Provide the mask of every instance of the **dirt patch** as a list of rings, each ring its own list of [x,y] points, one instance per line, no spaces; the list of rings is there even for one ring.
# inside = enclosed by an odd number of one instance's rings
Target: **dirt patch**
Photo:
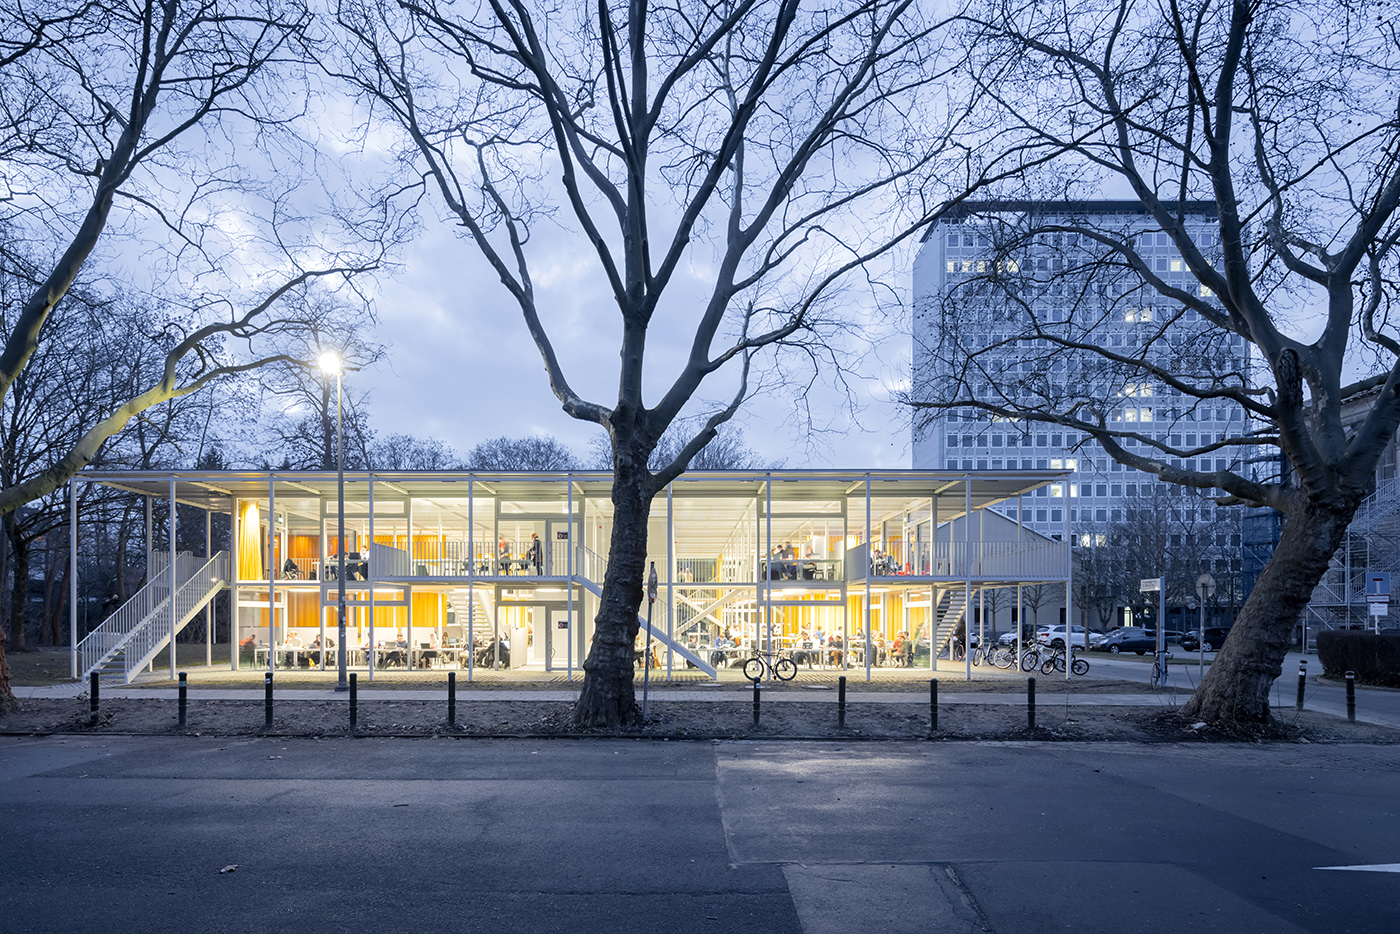
[[[1024,706],[941,704],[938,732],[931,734],[928,707],[921,705],[862,702],[848,705],[845,728],[839,726],[835,699],[763,703],[759,725],[753,725],[751,701],[736,694],[731,702],[669,701],[654,695],[647,722],[619,732],[575,730],[571,724],[571,703],[558,701],[458,701],[455,724],[447,724],[445,702],[409,700],[360,701],[355,735],[371,737],[394,736],[627,736],[682,739],[768,739],[789,738],[874,740],[1051,740],[1161,742],[1209,742],[1241,739],[1192,724],[1170,707],[1039,705],[1035,731],[1029,730]],[[190,700],[185,728],[180,728],[175,700],[118,698],[103,701],[97,722],[91,721],[86,699],[26,700],[0,720],[0,734],[85,733],[89,734],[350,736],[347,701],[281,701],[275,705],[272,727],[265,727],[263,703],[255,700]],[[1263,740],[1333,743],[1400,743],[1400,731],[1366,724],[1353,724],[1319,713],[1287,711]]]

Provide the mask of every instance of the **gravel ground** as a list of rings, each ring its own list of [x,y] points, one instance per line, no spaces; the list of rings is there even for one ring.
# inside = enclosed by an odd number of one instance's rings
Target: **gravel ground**
[[[653,695],[647,722],[617,733],[575,730],[570,723],[571,704],[557,701],[476,701],[458,698],[456,725],[447,725],[445,701],[361,700],[355,735],[436,737],[617,735],[683,739],[727,738],[916,739],[929,737],[929,710],[923,705],[858,702],[849,704],[845,728],[838,727],[834,694],[815,701],[765,702],[759,726],[753,726],[751,696],[736,691],[725,702],[666,701],[664,691]],[[272,728],[264,727],[264,707],[260,700],[202,700],[191,697],[185,729],[179,728],[176,701],[163,699],[105,698],[97,724],[91,722],[86,699],[26,700],[0,719],[0,734],[19,735],[54,733],[231,736],[235,735],[344,736],[350,732],[347,701],[283,701],[275,705]],[[1195,727],[1170,707],[1068,706],[1038,692],[1037,730],[1029,731],[1025,707],[946,703],[940,707],[938,740],[991,740],[1213,741],[1235,738]],[[1364,724],[1349,724],[1331,716],[1305,711],[1300,715],[1282,710],[1271,739],[1287,741],[1367,743],[1400,743],[1400,731]]]

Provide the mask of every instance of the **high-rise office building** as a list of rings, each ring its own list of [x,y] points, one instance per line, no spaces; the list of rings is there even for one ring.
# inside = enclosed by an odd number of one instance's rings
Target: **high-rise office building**
[[[1248,436],[1246,413],[1237,403],[1182,392],[1163,376],[1170,373],[1196,386],[1242,386],[1249,378],[1250,344],[1212,324],[1173,294],[1210,298],[1209,291],[1194,278],[1170,237],[1137,202],[1104,201],[1077,203],[998,201],[965,203],[945,215],[926,235],[914,265],[914,395],[936,402],[972,399],[1013,411],[1070,412],[1124,433],[1123,450],[1197,471],[1252,470],[1247,447],[1227,441]],[[1023,505],[1025,526],[1058,539],[1068,523],[1077,546],[1106,545],[1110,529],[1152,512],[1177,531],[1162,532],[1168,544],[1209,546],[1209,554],[1191,556],[1195,567],[1226,575],[1239,573],[1238,512],[1215,506],[1209,492],[1161,482],[1155,474],[1124,466],[1082,430],[967,406],[929,412],[914,428],[913,465],[918,468],[985,471],[1059,468],[1071,472],[1067,483],[1046,487]],[[1214,204],[1198,201],[1187,206],[1184,227],[1203,255],[1215,262],[1219,245]],[[1168,446],[1167,452],[1148,445],[1148,439]]]

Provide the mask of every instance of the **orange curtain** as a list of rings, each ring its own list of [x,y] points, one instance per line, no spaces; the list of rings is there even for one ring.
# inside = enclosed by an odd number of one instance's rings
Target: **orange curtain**
[[[260,512],[256,501],[246,501],[240,512],[237,556],[238,580],[257,580],[265,578],[261,549],[261,533]]]

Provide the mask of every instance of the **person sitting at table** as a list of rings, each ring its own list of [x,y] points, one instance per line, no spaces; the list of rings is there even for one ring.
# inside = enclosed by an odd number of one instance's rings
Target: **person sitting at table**
[[[323,663],[324,650],[335,646],[334,640],[329,636],[322,637],[319,633],[310,647],[316,651],[308,654],[317,666]]]
[[[814,646],[811,633],[804,627],[799,632],[797,643],[793,653],[793,660],[795,665],[805,665],[811,669],[813,662],[813,656],[817,654],[814,650]]]
[[[878,667],[883,666],[886,656],[886,641],[883,632],[876,632],[873,639],[874,657],[873,664]]]
[[[827,643],[828,651],[828,664],[834,667],[839,667],[842,662],[845,647],[843,637],[839,634],[833,632],[829,638]]]
[[[913,662],[914,644],[907,631],[903,631],[899,634],[902,638],[900,649],[901,666],[905,667],[912,667]]]
[[[288,654],[289,663],[296,667],[301,667],[305,657],[300,650],[304,649],[305,645],[298,631],[292,630],[287,633],[284,642],[284,649],[290,650]]]
[[[713,645],[710,655],[710,663],[713,667],[728,666],[729,653],[726,650],[733,647],[733,642],[727,638],[727,634],[721,633],[716,639]]]
[[[797,550],[791,541],[784,541],[780,554],[783,560],[781,573],[782,579],[797,580]]]
[[[815,553],[813,548],[810,543],[805,547],[804,561],[802,568],[802,578],[805,580],[816,580],[818,568],[815,559]]]
[[[417,668],[427,668],[431,667],[438,657],[440,645],[436,631],[431,631],[427,644],[428,648],[420,651]]]
[[[407,644],[401,632],[396,634],[396,639],[381,644],[381,663],[384,668],[397,666],[407,667]]]
[[[503,537],[499,540],[497,553],[498,557],[497,563],[498,569],[498,573],[509,576],[511,563],[510,558],[510,549],[506,539]]]

